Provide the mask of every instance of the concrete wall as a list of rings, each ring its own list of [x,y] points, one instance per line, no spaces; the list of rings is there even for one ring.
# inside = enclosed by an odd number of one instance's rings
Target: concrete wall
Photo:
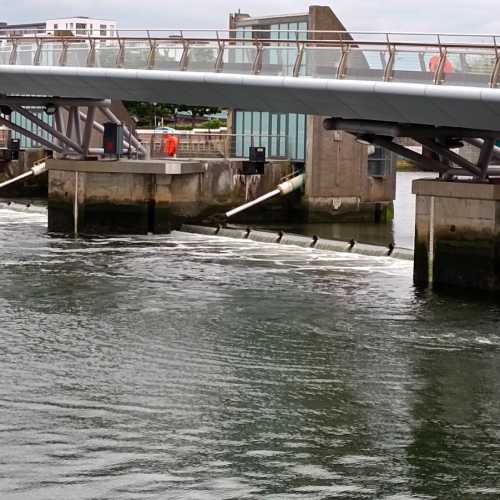
[[[377,218],[390,219],[392,202],[395,198],[395,172],[384,178],[369,177],[367,168],[368,154],[367,146],[355,142],[353,137],[346,133],[326,131],[323,128],[323,120],[330,117],[309,116],[307,121],[306,188],[306,201],[311,220],[325,221],[342,219],[347,220],[372,220]],[[329,7],[311,6],[309,10],[309,30],[346,31],[344,26]],[[313,40],[330,40],[340,38],[333,33],[316,33]],[[350,38],[345,32],[342,36]]]
[[[500,290],[500,185],[452,182],[429,180],[422,180],[414,182],[413,191],[417,196],[414,280],[419,285],[428,285],[479,289],[486,290]]]
[[[267,166],[264,175],[246,176],[238,175],[242,163],[238,161],[209,160],[200,164],[199,171],[194,173],[175,174],[144,173],[148,164],[140,170],[134,162],[92,162],[55,160],[49,164],[49,232],[74,233],[74,207],[75,187],[78,186],[78,230],[83,234],[127,233],[142,234],[149,232],[164,233],[187,222],[214,222],[226,211],[276,188],[282,178],[291,172],[290,162],[274,162]],[[294,200],[298,206],[297,198],[292,197],[280,199],[248,212],[240,221],[266,221],[290,216],[289,204]],[[111,164],[114,171],[122,164],[122,172],[106,172]],[[99,168],[101,172],[90,171]]]

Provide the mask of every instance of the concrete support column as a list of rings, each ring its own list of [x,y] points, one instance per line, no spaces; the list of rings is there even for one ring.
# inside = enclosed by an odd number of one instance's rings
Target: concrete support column
[[[416,284],[426,286],[432,284],[437,287],[453,287],[495,291],[500,290],[500,185],[485,183],[463,182],[453,182],[427,179],[414,181],[413,192],[416,196],[416,218],[414,280]]]

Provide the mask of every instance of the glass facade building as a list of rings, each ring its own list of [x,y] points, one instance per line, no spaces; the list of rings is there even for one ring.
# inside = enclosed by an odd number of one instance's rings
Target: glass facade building
[[[17,113],[13,112],[10,117],[11,121],[16,124],[39,136],[48,140],[53,141],[53,137],[47,132],[32,122],[28,120],[23,116]],[[39,143],[15,131],[12,131],[11,137],[20,140],[21,149],[43,147]],[[35,108],[28,108],[29,111],[45,122],[52,126],[54,121],[54,117],[45,113],[43,108],[37,107]]]
[[[289,158],[296,161],[305,161],[306,149],[306,115],[294,113],[276,113],[235,110],[233,116],[233,129],[235,136],[235,146],[236,156],[243,157],[248,155],[248,149],[251,145],[266,147],[268,156],[276,158]],[[265,24],[261,23],[246,26],[238,26],[234,31],[234,35],[237,39],[250,40],[254,38],[280,40],[303,40],[307,38],[307,31],[308,27],[307,16],[300,16],[298,20]],[[271,46],[263,47],[262,66],[262,74],[265,74],[266,65],[280,66],[281,76],[292,76],[297,54],[297,48],[292,48],[286,52],[276,50]],[[250,63],[253,56],[243,46],[240,51],[235,51],[235,60],[230,62],[243,63]]]

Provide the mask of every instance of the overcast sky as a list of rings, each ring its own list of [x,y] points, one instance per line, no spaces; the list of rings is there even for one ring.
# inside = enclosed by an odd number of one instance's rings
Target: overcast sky
[[[120,27],[135,28],[223,28],[227,26],[228,13],[240,9],[253,15],[277,14],[306,11],[309,4],[329,5],[350,30],[391,31],[415,31],[481,33],[500,33],[500,17],[498,13],[498,0],[338,0],[323,2],[309,2],[301,0],[122,0],[0,0],[0,19],[12,23],[42,21],[50,18],[83,15],[117,20]]]

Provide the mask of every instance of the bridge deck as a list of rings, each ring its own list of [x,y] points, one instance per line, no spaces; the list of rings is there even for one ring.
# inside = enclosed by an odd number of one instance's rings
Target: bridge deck
[[[474,38],[466,43],[462,40],[400,41],[401,36],[357,38],[355,34],[329,32],[322,40],[310,40],[311,34],[297,32],[294,40],[288,33],[286,40],[278,39],[270,33],[259,39],[243,40],[216,35],[200,37],[172,36],[167,38],[134,36],[116,38],[54,37],[37,38],[21,37],[0,38],[0,93],[74,97],[113,98],[159,102],[212,105],[242,109],[305,113],[355,119],[379,120],[492,130],[498,130],[500,121],[500,92],[497,88],[500,74],[500,57],[495,38],[488,40]]]

